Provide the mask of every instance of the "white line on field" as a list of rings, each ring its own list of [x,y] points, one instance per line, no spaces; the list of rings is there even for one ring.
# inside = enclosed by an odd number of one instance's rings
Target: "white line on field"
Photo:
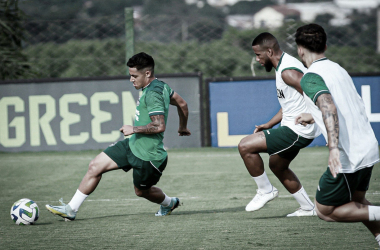
[[[90,202],[125,202],[142,201],[146,201],[145,199],[139,198],[130,198],[128,199],[88,199],[85,201]],[[194,199],[205,200],[209,200],[209,197],[195,197],[193,196],[189,197],[183,196],[179,196],[179,198],[184,199]],[[282,198],[290,198],[294,197],[290,194],[288,195],[280,195],[277,197]],[[254,196],[245,196],[243,197],[239,197],[239,199],[250,199]],[[37,203],[41,203],[43,202],[50,203],[57,202],[55,201],[34,201]],[[367,193],[367,195],[380,195],[380,192],[374,192],[372,193]],[[310,195],[309,196],[310,198],[314,198],[316,196]]]

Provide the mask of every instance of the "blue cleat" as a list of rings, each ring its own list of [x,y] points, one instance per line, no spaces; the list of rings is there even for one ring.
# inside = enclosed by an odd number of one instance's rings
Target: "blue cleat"
[[[56,215],[58,215],[65,219],[65,221],[71,221],[75,219],[76,215],[77,212],[74,212],[68,204],[63,203],[63,199],[62,198],[58,201],[61,203],[61,206],[52,206],[47,204],[46,207],[50,212]]]
[[[179,206],[181,205],[180,202],[180,200],[178,198],[174,197],[175,198],[171,198],[171,200],[170,205],[166,207],[161,205],[159,211],[154,215],[157,216],[166,216],[171,214],[171,212]]]

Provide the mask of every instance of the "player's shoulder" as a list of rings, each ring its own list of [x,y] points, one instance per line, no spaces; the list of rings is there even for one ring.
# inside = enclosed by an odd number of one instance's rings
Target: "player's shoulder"
[[[162,93],[163,89],[164,90],[166,83],[157,79],[153,80],[149,85],[149,88],[146,90],[150,91],[153,91]]]
[[[160,80],[156,79],[155,80],[151,82],[148,89],[147,90],[149,93],[150,91],[155,92],[161,94],[162,94],[167,91],[170,96],[173,94],[173,91],[168,84]]]
[[[301,73],[305,73],[307,70],[301,62],[296,58],[284,52],[284,54],[282,58],[281,66],[281,73],[282,73],[287,70],[295,70]]]

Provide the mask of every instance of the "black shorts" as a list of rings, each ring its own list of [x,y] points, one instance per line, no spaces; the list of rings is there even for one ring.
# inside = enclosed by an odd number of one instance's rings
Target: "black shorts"
[[[167,157],[160,166],[156,166],[150,161],[146,161],[142,160],[134,155],[130,149],[129,144],[129,139],[127,139],[120,141],[115,144],[110,146],[103,151],[106,154],[122,169],[127,172],[133,167],[133,180],[135,187],[142,190],[146,190],[153,186],[153,185],[157,184],[167,164]]]

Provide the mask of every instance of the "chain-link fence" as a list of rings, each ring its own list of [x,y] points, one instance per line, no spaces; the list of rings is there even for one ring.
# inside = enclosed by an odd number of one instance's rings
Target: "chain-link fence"
[[[227,23],[225,18],[215,20],[176,16],[138,16],[134,18],[134,49],[136,53],[142,51],[152,55],[156,62],[156,74],[177,73],[202,72],[204,77],[219,77],[268,76],[263,67],[254,63],[251,45],[253,38],[261,32],[268,31],[274,34],[280,42],[282,49],[290,54],[296,56],[296,46],[294,40],[294,34],[297,28],[305,23],[292,20],[285,21],[282,27],[278,28],[265,27],[258,29],[241,29],[230,27]],[[24,44],[24,52],[38,78],[112,76],[125,75],[127,71],[125,64],[126,58],[126,42],[124,9],[118,15],[96,18],[46,21],[42,20],[30,20],[24,22],[26,37]],[[330,59],[339,63],[351,73],[369,73],[378,72],[380,67],[380,57],[376,52],[376,17],[373,23],[352,23],[346,26],[336,27],[322,24],[325,28],[328,35],[328,49],[326,54]]]

